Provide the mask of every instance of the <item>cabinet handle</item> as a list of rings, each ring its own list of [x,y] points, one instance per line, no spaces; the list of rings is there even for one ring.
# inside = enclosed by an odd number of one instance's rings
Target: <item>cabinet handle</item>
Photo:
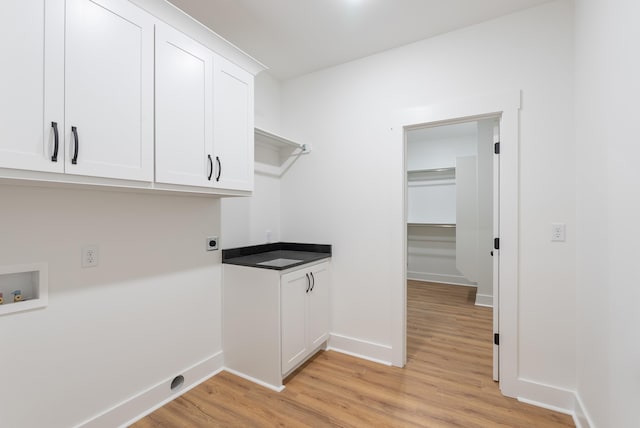
[[[216,161],[218,165],[218,173],[216,177],[216,182],[218,182],[220,178],[221,174],[221,162],[219,157],[217,155],[216,157]]]
[[[208,177],[208,179],[210,182],[213,174],[213,163],[212,158],[210,154],[207,154],[208,158],[210,169]]]
[[[315,279],[313,274],[311,271],[310,275],[312,280],[312,283],[310,291],[314,291],[313,290],[315,286]]]
[[[58,129],[57,122],[51,122],[51,125],[53,129],[54,133],[54,151],[52,156],[51,159],[52,162],[57,162],[58,151],[59,147],[59,134]]]
[[[308,293],[310,290],[311,286],[311,282],[310,277],[308,272],[306,275],[306,276],[308,284],[307,288],[305,292]]]
[[[74,144],[75,148],[74,155],[72,159],[72,164],[77,164],[77,161],[79,149],[79,140],[78,136],[77,129],[74,125],[71,129],[73,134],[74,140]]]

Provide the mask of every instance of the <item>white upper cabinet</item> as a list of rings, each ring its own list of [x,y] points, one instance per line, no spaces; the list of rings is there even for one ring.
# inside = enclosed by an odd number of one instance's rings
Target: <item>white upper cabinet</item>
[[[213,182],[214,165],[213,150],[213,52],[179,32],[165,25],[157,25],[156,31],[156,181],[162,183],[210,187]]]
[[[67,0],[66,15],[66,66],[65,75],[66,97],[66,130],[67,153],[65,161],[65,172],[72,174],[145,181],[153,181],[153,109],[154,21],[153,17],[130,3],[120,0]]]
[[[0,3],[0,53],[3,63],[0,74],[0,167],[133,180],[152,181],[153,174],[153,17],[129,3],[121,0],[5,0]]]
[[[1,0],[0,8],[0,176],[8,178],[221,194],[245,194],[253,189],[254,75],[264,66],[217,38],[203,36],[200,44],[127,0]],[[158,1],[147,6],[165,19],[181,22],[180,28],[188,34],[190,27],[172,7]],[[216,50],[233,59],[233,63],[219,55]]]
[[[214,119],[215,187],[223,189],[249,191],[253,190],[254,158],[254,82],[253,75],[216,54],[214,65]]]
[[[62,172],[64,167],[64,35],[62,30],[64,23],[64,0],[3,0],[0,4],[0,56],[2,63],[0,70],[0,167],[53,172]],[[54,141],[57,127],[58,144]]]

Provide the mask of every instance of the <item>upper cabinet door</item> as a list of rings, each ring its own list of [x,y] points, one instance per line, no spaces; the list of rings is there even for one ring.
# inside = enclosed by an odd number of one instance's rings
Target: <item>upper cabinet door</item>
[[[254,157],[254,84],[252,75],[234,64],[219,56],[216,56],[214,66],[214,146],[216,167],[214,187],[225,189],[253,191]]]
[[[201,186],[207,187],[213,184],[215,163],[213,148],[213,52],[179,32],[164,25],[157,25],[156,30],[156,181],[162,183]]]
[[[65,166],[66,173],[101,177],[148,181],[153,181],[153,90],[154,42],[153,38],[154,20],[150,15],[128,2],[120,0],[67,0],[66,17],[66,127],[65,131],[67,147]]]
[[[64,8],[64,0],[2,0],[0,4],[0,56],[2,63],[0,70],[0,167],[55,172],[62,172],[64,167]],[[55,157],[55,128],[58,128],[58,151]]]

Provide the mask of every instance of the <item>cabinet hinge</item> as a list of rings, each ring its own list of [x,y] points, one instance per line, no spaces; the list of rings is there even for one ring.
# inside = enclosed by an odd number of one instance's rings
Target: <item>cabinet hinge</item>
[[[494,333],[494,343],[495,345],[499,345],[499,333]]]
[[[494,238],[494,248],[495,250],[499,250],[500,246],[500,239],[498,238]]]
[[[500,152],[500,142],[496,142],[495,144],[494,142],[494,152],[495,154],[499,154]]]

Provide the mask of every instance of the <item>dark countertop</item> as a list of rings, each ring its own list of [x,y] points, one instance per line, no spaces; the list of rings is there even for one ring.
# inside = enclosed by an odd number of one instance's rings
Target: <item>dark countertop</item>
[[[279,242],[275,243],[251,246],[222,250],[222,263],[266,269],[277,270],[283,270],[288,269],[331,257],[331,245],[307,244]],[[260,263],[270,261],[276,259],[284,259],[297,260],[297,262],[293,262],[280,266],[261,265]]]

